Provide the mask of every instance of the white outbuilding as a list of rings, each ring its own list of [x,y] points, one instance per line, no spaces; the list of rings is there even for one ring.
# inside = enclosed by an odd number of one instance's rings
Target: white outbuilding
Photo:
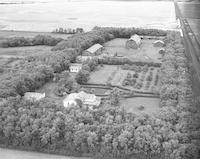
[[[82,68],[82,64],[74,63],[72,64],[71,64],[69,68],[70,72],[74,73],[78,73]]]
[[[97,43],[98,44],[95,44],[86,50],[82,52],[84,53],[81,55],[86,56],[94,56],[102,54],[103,46]]]
[[[139,48],[141,44],[141,40],[140,35],[139,37],[136,33],[135,35],[131,36],[131,38],[127,40],[126,44],[126,48],[137,49]]]

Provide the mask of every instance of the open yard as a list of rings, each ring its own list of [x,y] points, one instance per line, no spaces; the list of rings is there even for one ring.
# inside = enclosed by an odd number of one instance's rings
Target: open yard
[[[118,70],[118,66],[114,65],[103,65],[103,67],[99,67],[99,69],[95,71],[90,74],[90,81],[89,79],[88,83],[97,84],[107,84],[107,82],[111,82],[110,81],[114,75],[117,71]]]
[[[155,40],[149,39],[144,39],[143,38],[142,43],[139,49],[128,49],[125,47],[126,41],[129,39],[116,38],[118,39],[114,39],[106,43],[104,43],[104,46],[105,48],[103,53],[112,56],[116,55],[119,56],[123,57],[127,57],[133,60],[137,60],[135,59],[141,60],[159,62],[161,62],[160,57],[162,56],[158,53],[161,48],[162,47],[155,47],[154,48],[153,43]]]
[[[160,108],[159,105],[160,99],[156,98],[137,97],[133,98],[129,98],[121,100],[121,106],[123,106],[127,112],[131,112],[137,114],[145,113],[150,114],[152,114],[158,112]],[[140,107],[138,106],[143,106],[144,108],[143,110],[137,109]]]

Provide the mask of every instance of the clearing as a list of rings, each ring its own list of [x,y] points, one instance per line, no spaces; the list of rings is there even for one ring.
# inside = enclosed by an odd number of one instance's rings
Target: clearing
[[[161,62],[161,55],[159,54],[159,50],[163,47],[155,47],[153,46],[153,42],[157,40],[153,39],[142,39],[142,43],[139,49],[127,49],[125,46],[128,39],[118,38],[116,39],[114,39],[103,44],[105,49],[104,49],[103,53],[112,56],[116,55],[122,57],[128,57],[129,59],[136,60],[141,60],[157,62]]]
[[[160,99],[158,98],[152,98],[140,97],[136,97],[134,98],[128,98],[121,100],[121,106],[125,106],[124,107],[127,112],[131,112],[137,114],[145,113],[150,114],[152,114],[158,112],[160,109],[159,105]],[[143,106],[144,108],[143,110],[139,110],[138,108],[139,106]]]

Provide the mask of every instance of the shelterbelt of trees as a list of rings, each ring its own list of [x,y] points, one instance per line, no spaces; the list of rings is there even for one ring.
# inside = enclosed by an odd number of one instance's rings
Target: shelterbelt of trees
[[[63,40],[62,38],[56,38],[46,35],[38,35],[32,38],[16,37],[8,38],[4,40],[1,40],[0,43],[0,47],[6,48],[11,47],[15,47],[30,46],[43,45],[54,46],[59,43],[59,42]]]
[[[119,94],[116,92],[111,93],[109,102],[105,102],[98,109],[92,110],[86,108],[76,107],[69,109],[55,103],[49,99],[45,99],[38,102],[24,101],[17,92],[12,98],[10,93],[0,107],[0,142],[1,146],[53,153],[57,153],[66,155],[81,156],[86,155],[97,158],[118,158],[159,159],[200,159],[200,137],[199,139],[200,125],[199,106],[200,100],[193,98],[190,76],[190,72],[184,52],[185,51],[179,33],[172,32],[168,32],[166,39],[166,52],[161,69],[161,108],[160,112],[155,115],[149,115],[143,114],[139,116],[133,113],[127,113],[124,109],[119,106]],[[53,74],[55,68],[62,68],[63,64],[56,67],[52,63],[50,58],[45,57],[39,62],[44,65],[41,72],[36,71],[30,72],[30,75],[34,73],[42,74],[41,80],[36,81],[39,83],[44,80],[48,80]],[[76,50],[72,49],[70,54],[69,50],[64,53],[55,53],[54,60],[58,56],[65,57],[69,54],[71,58],[66,58],[66,61],[73,61],[74,54],[79,54],[81,49],[85,48],[87,44],[96,42],[84,39],[82,43],[84,47],[81,47],[79,42],[73,45]],[[30,63],[30,67],[34,71],[33,63],[37,63],[34,58],[25,61],[21,68],[25,70],[29,67],[23,65]],[[21,77],[16,75],[21,75],[13,71],[16,77],[21,78],[21,87],[31,87],[23,84],[29,76]],[[14,83],[7,83],[7,88],[13,88]],[[71,42],[67,42],[67,46],[72,47]],[[60,58],[59,65],[64,58]]]

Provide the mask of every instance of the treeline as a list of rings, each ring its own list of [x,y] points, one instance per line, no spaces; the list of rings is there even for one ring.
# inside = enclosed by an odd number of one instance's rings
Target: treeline
[[[136,34],[140,35],[157,36],[166,36],[166,31],[155,29],[150,29],[132,28],[114,28],[110,27],[106,28],[95,27],[92,31],[86,33],[75,35],[71,37],[66,41],[63,41],[59,43],[52,49],[55,50],[63,50],[68,47],[77,48],[81,49],[82,51],[88,48],[94,44],[97,43],[103,44],[104,43],[115,38],[130,38],[131,35]]]
[[[119,93],[116,89],[111,93],[109,101],[105,102],[98,108],[93,110],[81,107],[74,107],[69,109],[65,108],[61,105],[56,104],[50,99],[45,99],[39,102],[26,101],[18,97],[12,97],[8,98],[6,103],[1,104],[0,111],[0,143],[5,146],[16,148],[26,149],[67,155],[80,156],[87,155],[98,158],[112,158],[165,159],[199,159],[200,155],[199,132],[200,132],[199,101],[193,101],[192,98],[190,75],[180,36],[178,33],[172,33],[167,36],[166,54],[162,65],[161,74],[161,95],[162,107],[160,112],[155,115],[149,115],[143,114],[139,116],[133,113],[127,113],[123,108],[119,106]]]
[[[63,40],[62,38],[56,38],[46,35],[38,35],[32,38],[17,37],[7,38],[6,40],[2,40],[0,43],[0,47],[6,48],[9,47],[15,47],[30,46],[43,45],[54,46],[59,43],[59,42]]]
[[[47,82],[53,78],[55,73],[59,73],[69,68],[70,63],[75,61],[77,54],[77,53],[76,49],[69,48],[64,51],[60,52],[56,52],[51,54],[45,55],[41,55],[34,57],[27,57],[26,59],[22,60],[20,64],[16,65],[14,69],[7,73],[1,75],[0,78],[0,98],[8,98],[6,97],[21,95],[22,97],[24,93],[28,91],[33,91],[39,88]]]
[[[51,32],[53,33],[66,34],[72,34],[83,33],[84,31],[84,29],[82,28],[70,29],[72,28],[65,29],[61,27],[59,28],[57,28]]]

